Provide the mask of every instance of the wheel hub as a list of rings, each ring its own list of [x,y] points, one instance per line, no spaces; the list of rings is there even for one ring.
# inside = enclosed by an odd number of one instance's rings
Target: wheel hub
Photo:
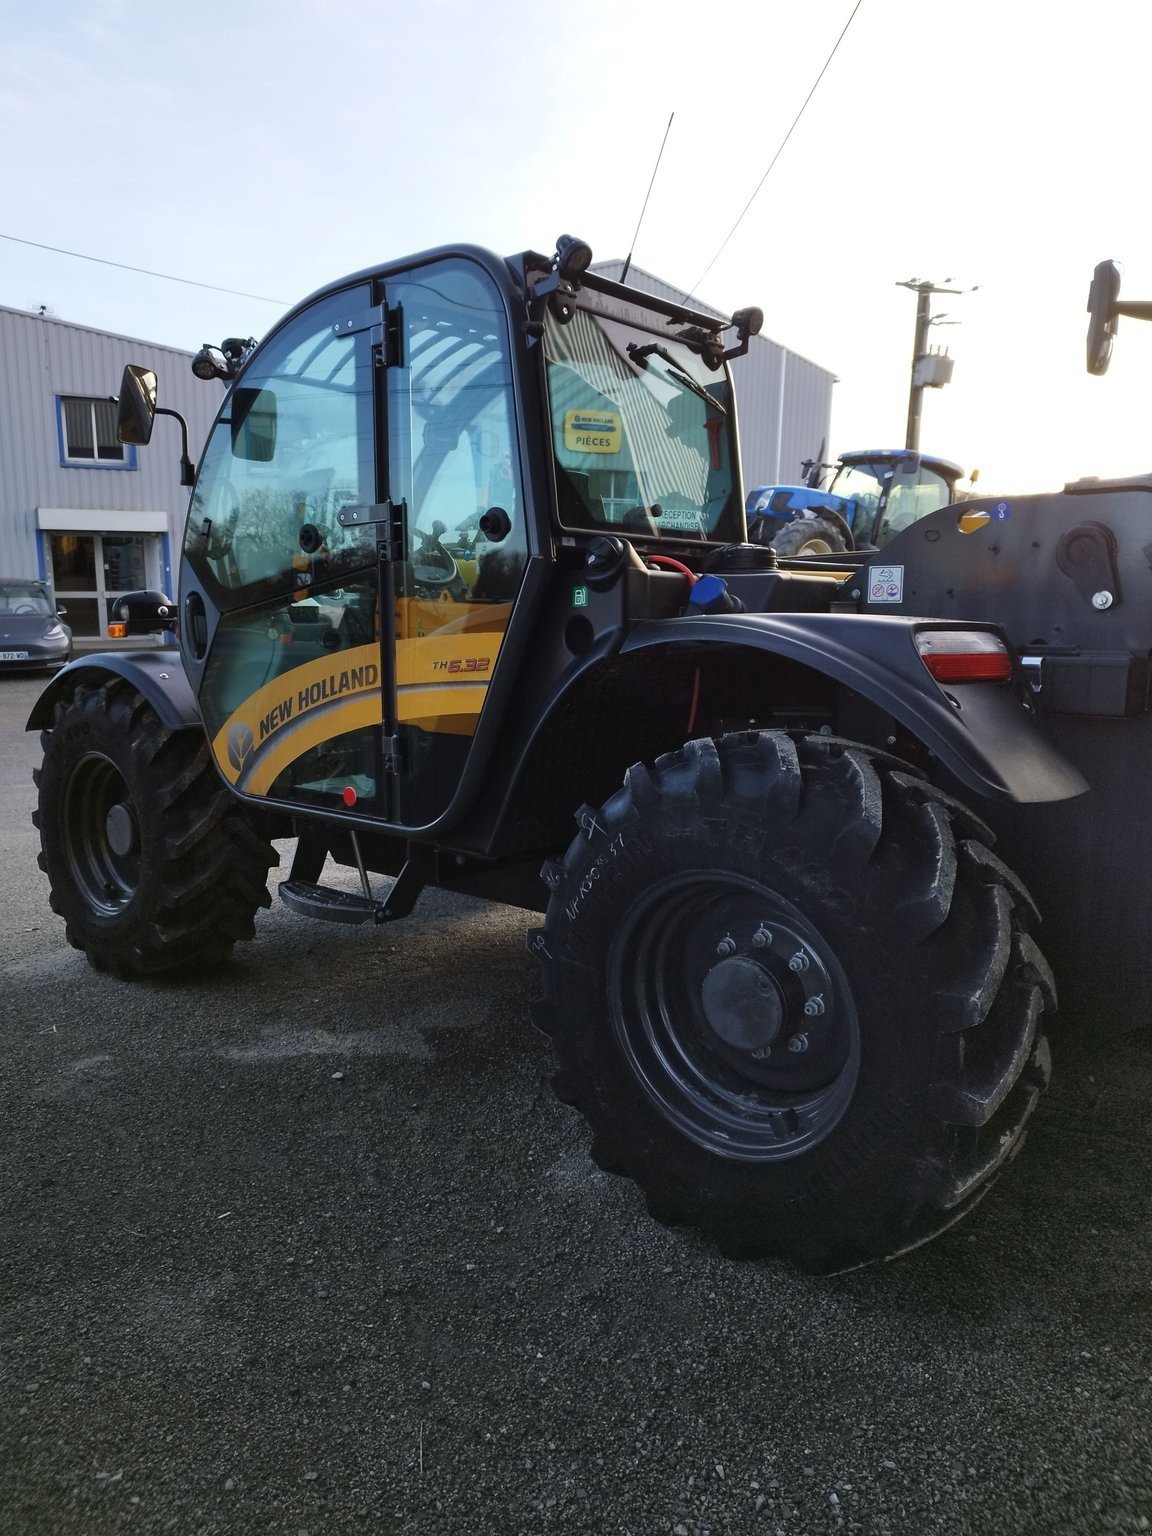
[[[752,1052],[762,1051],[773,1044],[782,1029],[785,1015],[785,1003],[780,990],[768,970],[755,959],[737,955],[724,959],[707,973],[702,986],[702,1000],[705,1016],[711,1028],[721,1040],[736,1050]]]
[[[109,847],[117,855],[122,857],[137,852],[137,829],[135,820],[130,806],[121,801],[112,805],[108,810],[105,822],[105,834]]]

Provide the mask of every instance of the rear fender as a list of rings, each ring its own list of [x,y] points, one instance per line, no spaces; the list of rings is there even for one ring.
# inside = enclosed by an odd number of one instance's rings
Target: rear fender
[[[158,649],[152,651],[132,652],[94,652],[72,662],[57,672],[36,702],[26,725],[27,730],[49,729],[53,725],[56,702],[69,697],[78,686],[95,688],[118,678],[130,683],[149,703],[164,726],[174,730],[202,726],[195,696],[183,670],[177,649]]]
[[[967,788],[993,801],[1034,802],[1061,800],[1080,794],[1088,787],[1081,775],[1041,733],[1029,709],[1009,684],[975,682],[940,686],[928,671],[915,647],[914,636],[921,629],[991,629],[995,626],[884,615],[803,613],[782,615],[725,614],[640,623],[631,630],[622,647],[622,654],[678,644],[732,646],[732,667],[739,667],[741,650],[752,650],[792,660],[854,691],[904,726]]]

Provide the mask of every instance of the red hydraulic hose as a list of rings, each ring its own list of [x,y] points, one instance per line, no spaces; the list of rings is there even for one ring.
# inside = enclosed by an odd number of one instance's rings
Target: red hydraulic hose
[[[696,574],[683,563],[671,557],[660,555],[648,555],[644,557],[648,563],[668,567],[676,570],[688,578],[689,582],[694,585],[697,579]]]

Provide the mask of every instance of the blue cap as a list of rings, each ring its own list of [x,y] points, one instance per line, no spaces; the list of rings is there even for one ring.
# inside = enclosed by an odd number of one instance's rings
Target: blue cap
[[[729,593],[727,584],[719,575],[707,574],[700,577],[693,585],[689,598],[689,603],[692,608],[705,613],[731,611],[737,606],[736,601]]]

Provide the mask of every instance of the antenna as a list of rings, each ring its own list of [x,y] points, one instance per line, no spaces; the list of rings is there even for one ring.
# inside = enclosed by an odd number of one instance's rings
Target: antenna
[[[837,40],[800,108],[775,153],[769,165],[719,249],[696,281],[689,293],[690,298],[696,294],[704,280],[729,244],[784,150],[837,52],[863,1],[857,0]]]
[[[674,111],[670,115],[645,197],[627,258],[624,263],[619,280],[623,285],[626,281],[636,241],[656,176],[663,154],[674,116]]]

